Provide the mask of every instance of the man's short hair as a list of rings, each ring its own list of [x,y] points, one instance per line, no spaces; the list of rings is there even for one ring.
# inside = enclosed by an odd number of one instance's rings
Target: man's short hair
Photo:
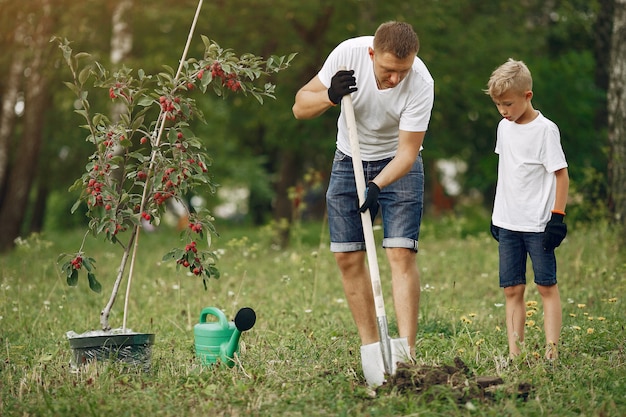
[[[402,22],[392,21],[381,24],[375,32],[373,46],[374,51],[382,53],[388,52],[394,54],[397,58],[402,59],[406,58],[412,55],[416,55],[419,50],[419,40],[417,35],[410,24]]]
[[[484,92],[493,98],[501,96],[509,91],[522,94],[528,91],[532,90],[533,83],[530,71],[524,62],[509,58],[505,63],[501,65],[493,71],[487,84],[487,88]]]

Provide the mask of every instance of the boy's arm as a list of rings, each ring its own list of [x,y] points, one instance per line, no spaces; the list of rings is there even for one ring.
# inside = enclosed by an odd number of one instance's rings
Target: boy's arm
[[[562,168],[562,169],[555,171],[556,181],[556,190],[555,203],[553,209],[554,212],[560,213],[564,214],[566,206],[568,196],[569,184],[569,177],[567,168]]]
[[[556,193],[555,202],[551,217],[545,228],[543,240],[542,242],[544,250],[551,251],[558,247],[567,234],[567,227],[563,220],[565,213],[565,209],[567,200],[569,184],[569,178],[567,168],[563,168],[555,172],[556,180]]]

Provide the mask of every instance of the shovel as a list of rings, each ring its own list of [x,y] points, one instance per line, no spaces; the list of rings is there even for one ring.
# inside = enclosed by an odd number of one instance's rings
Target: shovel
[[[368,209],[361,216],[367,256],[376,313],[380,341],[372,344],[361,346],[361,356],[364,375],[369,386],[382,385],[385,379],[385,375],[391,375],[395,374],[397,362],[404,361],[410,356],[407,338],[392,339],[389,337],[387,317],[385,312],[384,301],[377,258],[373,230],[372,219]],[[351,95],[347,94],[342,99],[342,108],[346,115],[347,124],[352,156],[353,167],[360,207],[364,202],[366,189],[365,178],[361,159],[359,142],[353,105]]]

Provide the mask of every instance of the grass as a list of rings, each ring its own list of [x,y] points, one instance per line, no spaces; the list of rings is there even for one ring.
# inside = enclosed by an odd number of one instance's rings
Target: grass
[[[80,332],[96,328],[117,266],[119,251],[106,243],[90,240],[91,251],[98,257],[97,274],[106,290],[101,294],[90,293],[84,276],[77,287],[68,287],[55,262],[59,252],[75,252],[83,235],[75,230],[30,237],[13,252],[0,256],[0,338],[2,350],[0,368],[0,416],[145,416],[327,416],[620,416],[626,414],[624,299],[626,287],[626,257],[614,244],[619,236],[605,224],[570,226],[570,235],[558,250],[559,278],[564,316],[559,362],[553,367],[540,360],[544,346],[540,298],[532,284],[527,288],[528,318],[524,352],[517,360],[505,366],[506,349],[503,298],[498,285],[496,244],[487,233],[475,233],[466,219],[445,218],[424,220],[419,256],[422,292],[417,350],[420,364],[451,363],[457,355],[478,375],[498,375],[505,381],[494,401],[457,405],[446,387],[435,387],[425,395],[402,393],[392,389],[375,395],[365,387],[360,369],[359,342],[332,256],[328,250],[325,224],[302,224],[296,229],[292,249],[276,250],[270,228],[248,229],[218,224],[222,236],[212,242],[220,254],[221,279],[211,281],[207,292],[200,281],[159,260],[178,238],[177,231],[165,229],[142,235],[128,326],[136,331],[157,333],[150,373],[125,369],[110,361],[84,367],[80,373],[71,372],[69,364],[71,353],[64,333],[70,330]],[[242,336],[240,364],[233,368],[200,366],[194,355],[193,327],[205,306],[217,306],[232,320],[239,307],[252,306],[257,313],[257,325]],[[391,335],[396,332],[389,286],[389,271],[381,250],[379,254]],[[509,391],[521,382],[529,382],[534,387],[527,402],[519,399]],[[121,327],[121,298],[113,308],[111,326]]]

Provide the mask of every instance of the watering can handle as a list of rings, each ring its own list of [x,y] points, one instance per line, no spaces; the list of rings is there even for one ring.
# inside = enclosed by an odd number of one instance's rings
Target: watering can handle
[[[213,307],[205,307],[201,312],[199,320],[200,323],[206,323],[206,319],[207,315],[212,315],[218,318],[219,323],[222,328],[229,328],[227,319],[225,315],[222,311],[217,308]]]

